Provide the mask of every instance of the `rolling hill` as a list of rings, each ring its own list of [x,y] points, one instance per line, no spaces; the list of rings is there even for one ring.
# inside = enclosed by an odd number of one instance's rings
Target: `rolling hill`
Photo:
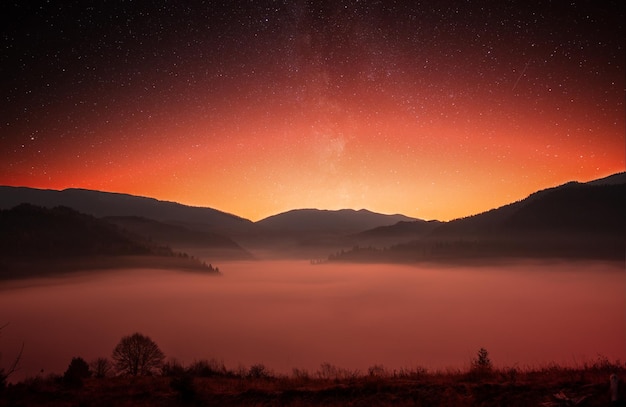
[[[46,275],[54,272],[81,269],[120,267],[154,267],[169,266],[187,269],[200,269],[211,272],[216,271],[182,253],[173,252],[170,248],[156,244],[105,221],[76,211],[66,207],[45,208],[29,204],[21,204],[11,209],[0,211],[0,278],[23,277],[34,275]]]
[[[416,219],[401,215],[386,215],[372,212],[364,209],[358,210],[346,209],[338,210],[299,209],[281,213],[261,220],[255,223],[268,231],[299,232],[311,232],[340,233],[344,234],[355,233],[382,226],[388,226],[403,221],[413,221]]]
[[[298,209],[271,216],[255,223],[257,230],[256,235],[242,236],[237,237],[243,245],[264,253],[273,253],[271,257],[319,258],[324,256],[330,251],[340,248],[348,248],[353,246],[356,241],[352,235],[372,228],[391,225],[401,221],[414,221],[415,219],[400,215],[385,215],[362,209],[357,211],[352,209],[336,210]]]
[[[105,192],[81,189],[67,189],[60,191],[20,187],[0,186],[0,209],[9,209],[22,203],[28,203],[39,206],[50,208],[58,206],[65,206],[96,217],[138,216],[164,222],[173,223],[190,224],[217,233],[227,234],[246,231],[253,227],[253,223],[246,219],[210,208],[202,207],[194,207],[171,202],[125,194]]]
[[[626,232],[626,174],[621,173],[588,183],[571,182],[560,186],[539,191],[520,201],[470,217],[440,223],[411,242],[401,242],[411,225],[401,223],[383,229],[368,231],[360,235],[385,234],[390,238],[395,238],[399,243],[383,251],[372,248],[358,248],[332,257],[337,261],[409,261],[495,257],[547,257],[592,258],[616,260],[624,260]]]
[[[347,235],[380,226],[393,224],[399,221],[413,221],[414,219],[401,215],[383,215],[364,210],[357,211],[351,210],[328,211],[311,209],[297,210],[275,215],[255,223],[237,216],[210,208],[195,207],[138,196],[81,189],[68,189],[60,191],[20,187],[0,186],[0,209],[9,209],[24,202],[48,208],[65,206],[93,216],[106,219],[138,234],[151,237],[154,241],[187,251],[201,257],[214,259],[233,258],[242,259],[252,257],[246,250],[271,251],[276,252],[294,249],[324,247],[315,253],[322,255],[330,247],[340,247],[351,244]]]
[[[104,217],[102,219],[119,227],[164,245],[170,246],[175,249],[187,252],[201,252],[203,257],[217,260],[226,259],[251,259],[252,255],[230,238],[226,236],[211,232],[192,229],[176,224],[169,224],[142,217],[134,216],[118,216],[114,217]]]
[[[57,191],[18,187],[0,187],[0,209],[7,209],[24,202],[47,207],[62,205],[97,217],[101,217],[136,234],[152,238],[156,242],[180,248],[224,249],[238,258],[248,258],[248,251],[273,252],[277,255],[318,258],[331,251],[361,245],[372,245],[389,248],[384,256],[411,259],[483,256],[562,256],[609,258],[623,258],[626,222],[626,172],[585,183],[573,182],[539,191],[522,200],[472,216],[447,222],[417,220],[403,215],[385,215],[364,210],[334,210],[300,209],[282,213],[254,222],[210,208],[194,207],[137,196],[79,189]],[[367,256],[377,256],[376,250],[369,250]],[[204,253],[201,257],[211,257],[216,252]]]
[[[380,247],[414,240],[422,237],[430,233],[443,223],[435,220],[431,221],[416,220],[411,222],[401,221],[393,225],[385,226],[381,226],[358,233],[351,236],[355,244],[364,245],[371,245]]]

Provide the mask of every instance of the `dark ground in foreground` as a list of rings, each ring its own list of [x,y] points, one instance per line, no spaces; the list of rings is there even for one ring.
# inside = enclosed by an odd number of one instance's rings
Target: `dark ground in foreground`
[[[325,377],[296,371],[290,376],[273,375],[261,371],[254,377],[249,374],[227,375],[212,373],[209,377],[193,375],[182,371],[168,376],[92,378],[84,379],[81,385],[70,386],[62,381],[60,376],[45,378],[33,378],[0,390],[0,406],[174,406],[181,405],[204,406],[512,406],[600,406],[623,405],[611,403],[609,376],[616,373],[620,380],[620,398],[626,400],[624,384],[626,365],[617,363],[605,367],[565,368],[554,366],[533,370],[506,369],[487,372],[455,372],[433,373],[417,371],[396,373],[376,372],[364,375],[346,372],[334,377]]]

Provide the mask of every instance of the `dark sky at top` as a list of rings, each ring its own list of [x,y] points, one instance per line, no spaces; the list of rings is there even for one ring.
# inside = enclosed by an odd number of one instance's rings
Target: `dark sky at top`
[[[0,6],[2,22],[0,41],[0,184],[58,188],[74,186],[128,192],[217,207],[253,218],[298,206],[338,207],[351,206],[443,218],[467,214],[521,197],[536,188],[576,178],[591,178],[624,169],[624,41],[623,8],[618,1],[431,1],[100,1],[4,1]],[[458,200],[454,193],[485,198],[465,206],[441,210],[443,203]]]

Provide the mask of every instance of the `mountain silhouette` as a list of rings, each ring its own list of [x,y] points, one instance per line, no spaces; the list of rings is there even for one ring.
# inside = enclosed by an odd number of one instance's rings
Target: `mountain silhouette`
[[[620,173],[604,178],[586,183],[570,182],[560,186],[535,192],[525,199],[479,214],[447,222],[441,222],[411,242],[402,242],[401,238],[412,226],[419,230],[424,224],[409,225],[401,223],[381,229],[364,232],[360,236],[383,234],[396,238],[399,244],[390,246],[385,250],[359,248],[333,256],[333,260],[354,261],[409,261],[490,257],[542,257],[597,258],[623,261],[626,233],[626,173]]]
[[[336,210],[298,209],[274,215],[259,221],[254,224],[258,227],[256,236],[237,237],[243,245],[264,253],[275,253],[270,257],[320,258],[336,248],[351,248],[355,241],[352,235],[356,233],[380,226],[392,225],[400,221],[411,221],[415,219],[402,215],[387,215],[376,213],[366,210],[354,210],[350,209]]]
[[[59,271],[70,271],[76,269],[83,269],[133,266],[148,267],[171,266],[216,271],[190,258],[185,254],[172,251],[169,247],[158,245],[113,224],[67,207],[46,208],[28,204],[21,204],[11,209],[0,211],[0,278],[50,274]]]
[[[230,238],[226,236],[211,232],[191,229],[177,224],[170,224],[142,217],[134,216],[117,216],[115,217],[104,217],[102,219],[119,227],[164,245],[187,252],[202,250],[203,256],[213,259],[249,259],[253,256]]]
[[[228,234],[234,231],[245,231],[253,226],[252,222],[246,219],[210,208],[189,206],[176,203],[131,195],[82,189],[67,189],[60,191],[20,187],[0,186],[0,209],[9,209],[21,203],[28,203],[49,208],[64,206],[72,208],[80,212],[98,217],[123,216],[139,216],[165,222],[176,222],[195,225],[215,232]]]
[[[416,219],[401,215],[386,215],[372,212],[364,209],[358,210],[347,209],[339,210],[297,209],[271,216],[255,223],[266,230],[276,231],[293,232],[313,232],[342,233],[346,234],[359,232],[378,227],[391,225],[401,221],[413,221]]]
[[[0,210],[0,256],[21,257],[25,258],[40,257],[46,258],[83,256],[94,255],[131,255],[150,254],[154,251],[147,245],[137,240],[110,224],[91,216],[80,213],[70,208],[64,207],[57,207],[50,209],[27,204],[21,204],[9,210]]]
[[[626,184],[626,172],[621,172],[602,178],[585,183],[591,185],[613,185]]]
[[[7,209],[24,202],[45,207],[66,206],[93,216],[103,218],[136,234],[148,237],[159,243],[185,249],[189,247],[230,250],[238,258],[248,256],[246,250],[263,251],[319,258],[330,251],[364,244],[389,248],[384,256],[411,259],[481,256],[543,256],[613,258],[623,258],[626,217],[626,173],[619,173],[586,183],[573,182],[536,192],[522,200],[478,214],[447,222],[425,221],[401,215],[385,215],[365,210],[336,210],[298,209],[271,216],[256,222],[210,208],[195,207],[132,195],[77,189],[58,191],[19,187],[0,187],[0,209]],[[357,254],[377,257],[376,250],[364,252]]]
[[[570,182],[560,186],[539,191],[520,201],[479,214],[445,223],[433,230],[430,236],[467,237],[480,237],[504,235],[511,236],[530,234],[559,235],[566,233],[572,235],[587,235],[591,234],[608,235],[623,235],[626,223],[625,200],[626,183],[599,183],[595,181],[590,183]]]
[[[358,233],[351,236],[355,244],[363,245],[386,246],[393,243],[398,243],[405,242],[417,239],[427,235],[443,223],[435,220],[429,221],[421,220],[409,221],[401,221],[393,225],[385,226],[381,226]]]
[[[138,196],[81,189],[68,189],[60,191],[20,187],[0,186],[0,209],[8,209],[23,202],[45,207],[65,206],[96,217],[105,218],[139,234],[151,237],[157,242],[170,245],[203,258],[250,258],[249,252],[244,250],[279,251],[283,249],[325,247],[315,253],[322,256],[330,248],[350,244],[345,240],[346,235],[383,225],[390,225],[400,221],[411,221],[415,219],[400,215],[383,215],[364,210],[349,210],[329,211],[312,209],[296,210],[272,216],[256,223],[246,219],[210,208],[190,206]],[[230,245],[232,250],[225,250],[219,245]]]

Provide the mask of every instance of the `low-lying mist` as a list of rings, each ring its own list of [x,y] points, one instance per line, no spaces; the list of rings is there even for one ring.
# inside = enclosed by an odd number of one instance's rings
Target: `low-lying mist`
[[[626,293],[623,265],[597,262],[559,263],[528,262],[477,267],[329,264],[312,266],[302,261],[253,261],[220,263],[221,277],[162,270],[124,270],[87,272],[59,278],[0,282],[0,324],[8,323],[0,336],[1,368],[25,345],[20,370],[11,379],[18,380],[39,374],[62,373],[75,355],[89,360],[109,355],[121,337],[138,331],[151,337],[168,356],[187,364],[199,359],[219,358],[230,368],[260,363],[277,372],[289,372],[295,367],[315,372],[323,362],[363,372],[373,364],[382,364],[389,370],[422,366],[430,369],[465,368],[480,347],[487,348],[496,366],[538,366],[554,362],[571,366],[591,361],[601,355],[613,360],[626,358]]]

